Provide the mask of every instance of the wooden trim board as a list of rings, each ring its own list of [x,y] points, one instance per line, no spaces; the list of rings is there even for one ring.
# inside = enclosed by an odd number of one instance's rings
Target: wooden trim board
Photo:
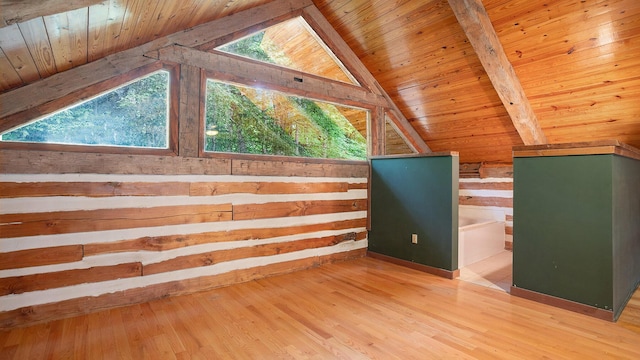
[[[511,295],[541,303],[572,311],[607,321],[615,321],[613,310],[606,310],[568,300],[530,290],[519,288],[511,285],[510,292]]]
[[[542,145],[522,146],[513,147],[513,157],[531,157],[554,156],[589,155],[614,154],[638,160],[640,160],[640,149],[631,146],[616,140],[602,140],[601,141],[553,144]]]
[[[404,266],[416,270],[424,272],[441,277],[449,279],[453,279],[459,277],[459,269],[454,270],[452,271],[438,268],[401,259],[369,251],[367,251],[367,256],[372,258],[389,262],[394,264]]]
[[[433,152],[414,154],[402,154],[390,155],[374,156],[370,156],[370,159],[380,159],[403,158],[417,158],[426,157],[459,156],[459,152],[455,151],[443,151],[441,152]]]

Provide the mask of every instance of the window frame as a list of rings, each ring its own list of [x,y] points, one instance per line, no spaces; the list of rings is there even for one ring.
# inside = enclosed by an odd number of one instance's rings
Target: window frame
[[[309,23],[308,19],[301,15],[297,15],[266,27],[262,29],[240,37],[231,41],[215,45],[212,50],[232,56],[236,56],[251,60],[266,65],[280,67],[293,71],[305,72],[304,70],[274,62],[272,63],[249,56],[221,49],[231,44],[236,43],[259,33],[266,33],[269,29],[285,25],[297,21],[305,30],[318,44],[324,51],[329,59],[333,60],[334,65],[338,67],[349,81],[332,78],[326,78],[331,80],[341,82],[349,85],[360,86],[362,85],[356,78],[338,58],[328,46],[325,41],[321,38],[313,27]],[[306,72],[306,74],[321,77],[321,75],[314,72]]]
[[[370,136],[369,136],[371,121],[375,107],[368,104],[360,103],[359,106],[342,104],[312,97],[308,95],[301,95],[299,89],[289,89],[277,88],[264,84],[255,83],[251,84],[221,78],[215,73],[211,71],[205,70],[202,75],[201,86],[201,106],[199,124],[199,156],[205,158],[237,159],[242,160],[267,161],[276,161],[296,163],[329,164],[352,164],[356,165],[368,162],[371,156],[370,149]],[[367,158],[362,160],[318,158],[295,156],[274,155],[266,154],[247,154],[230,152],[212,151],[205,151],[206,102],[207,80],[225,83],[236,86],[265,89],[283,94],[304,98],[314,101],[318,101],[339,106],[356,108],[361,109],[367,112],[366,129],[366,136]]]
[[[175,64],[167,64],[159,61],[152,64],[138,68],[117,76],[97,83],[75,92],[69,94],[49,103],[35,107],[35,108],[23,115],[31,119],[13,127],[14,129],[39,120],[61,110],[92,99],[127,84],[158,71],[167,71],[169,75],[168,110],[168,139],[167,148],[152,148],[112,145],[61,144],[54,143],[0,141],[0,149],[19,150],[52,151],[123,154],[177,156],[178,126],[178,118],[177,99],[179,99],[179,66]]]

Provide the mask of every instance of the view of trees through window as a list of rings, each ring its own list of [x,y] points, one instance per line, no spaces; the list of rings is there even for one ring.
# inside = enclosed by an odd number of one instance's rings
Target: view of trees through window
[[[358,85],[357,81],[330,51],[328,47],[302,17],[296,17],[271,26],[248,37],[218,46],[216,50],[246,57],[263,62],[277,65],[338,81]]]
[[[207,87],[205,134],[205,151],[211,151],[323,158],[364,160],[367,156],[366,139],[351,124],[344,114],[348,114],[352,118],[358,118],[366,124],[367,110],[349,108],[278,93],[273,91],[241,87],[208,80]]]
[[[133,147],[168,148],[168,122],[169,74],[165,71],[159,71],[85,102],[23,126],[1,134],[1,141],[94,145],[129,146]]]
[[[365,135],[356,130],[352,123],[366,124],[368,115],[366,110],[350,108],[283,94],[274,91],[236,86],[209,80],[207,86],[205,133],[205,151],[213,151],[340,159],[367,159],[367,149]],[[219,48],[220,50],[248,57],[269,63],[287,64],[286,56],[263,42],[264,32],[260,32]]]

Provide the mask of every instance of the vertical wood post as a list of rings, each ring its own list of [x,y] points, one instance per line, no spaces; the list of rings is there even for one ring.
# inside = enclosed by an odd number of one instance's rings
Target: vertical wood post
[[[181,65],[180,78],[180,101],[178,123],[179,123],[178,146],[178,155],[184,157],[198,157],[199,153],[199,137],[201,133],[200,127],[201,83],[202,79],[201,74],[201,69],[193,66],[185,65]]]

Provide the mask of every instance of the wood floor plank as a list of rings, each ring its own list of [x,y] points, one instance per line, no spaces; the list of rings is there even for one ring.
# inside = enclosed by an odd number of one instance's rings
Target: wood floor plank
[[[103,336],[112,336],[114,339],[116,357],[120,359],[128,359],[133,358],[130,348],[131,344],[128,340],[128,334],[125,328],[123,318],[122,311],[117,310],[111,311],[113,310],[104,311],[107,315],[112,326],[106,327],[109,332],[105,332]],[[108,335],[110,331],[111,335]]]
[[[169,324],[169,328],[178,333],[181,347],[178,353],[196,354],[201,346],[195,338],[195,334],[192,334],[189,326],[194,322],[190,321],[184,321],[184,310],[173,300],[177,299],[168,299],[162,302],[163,306],[159,306],[159,302],[152,302],[151,305],[155,310],[156,312],[162,309],[168,320]]]
[[[112,337],[102,338],[103,328],[101,324],[100,317],[101,313],[92,313],[87,315],[87,332],[86,339],[87,337],[86,351],[84,355],[85,358],[89,358],[93,356],[92,354],[102,354],[103,357],[112,356],[111,351],[113,348],[103,346],[114,340]]]
[[[186,350],[182,342],[178,333],[172,325],[168,316],[166,308],[154,306],[154,302],[149,303],[150,309],[153,313],[153,318],[156,322],[155,326],[163,330],[161,335],[170,346],[174,354],[178,354],[182,353]]]
[[[45,345],[45,349],[43,358],[52,358],[56,354],[67,354],[68,357],[70,353],[70,348],[65,349],[63,347],[65,343],[61,339],[64,323],[61,321],[51,321],[50,326],[48,334],[48,338]]]
[[[3,359],[37,358],[41,353],[45,358],[194,359],[227,358],[241,359],[274,358],[424,359],[429,358],[489,359],[538,358],[568,359],[585,358],[612,359],[640,359],[640,290],[635,293],[617,324],[512,296],[502,291],[459,280],[449,280],[372,258],[359,258],[193,294],[162,299],[61,320],[0,332],[0,351]]]

